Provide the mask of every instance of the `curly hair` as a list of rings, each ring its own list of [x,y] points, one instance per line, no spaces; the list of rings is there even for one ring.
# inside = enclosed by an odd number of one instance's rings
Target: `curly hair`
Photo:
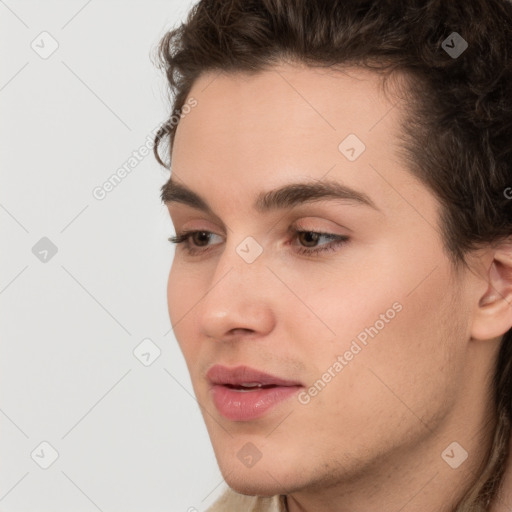
[[[202,0],[192,7],[185,23],[165,34],[157,48],[158,65],[165,71],[170,91],[174,97],[170,119],[179,115],[195,80],[206,71],[256,73],[270,69],[280,61],[289,60],[315,67],[360,66],[378,73],[384,80],[401,72],[406,78],[407,109],[401,127],[401,150],[411,172],[433,192],[442,205],[441,224],[444,248],[456,267],[467,266],[466,254],[477,248],[502,241],[512,235],[512,200],[504,191],[512,185],[512,4],[509,0],[292,0]],[[496,411],[496,424],[491,449],[478,474],[453,512],[485,511],[498,492],[508,456],[512,414],[512,329],[503,335],[493,382]],[[177,124],[166,121],[154,137],[154,154],[160,164],[170,169],[173,145]],[[450,55],[446,48],[446,41],[453,43],[454,32],[468,44],[460,55]],[[162,160],[159,150],[162,142],[167,142],[166,159]]]

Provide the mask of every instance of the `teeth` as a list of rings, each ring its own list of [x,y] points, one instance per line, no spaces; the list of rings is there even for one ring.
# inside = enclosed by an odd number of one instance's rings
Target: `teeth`
[[[226,384],[227,387],[238,391],[249,391],[259,389],[265,389],[269,388],[276,387],[276,386],[272,384],[264,385],[260,383],[254,382],[252,383],[242,383],[238,385],[236,385]]]

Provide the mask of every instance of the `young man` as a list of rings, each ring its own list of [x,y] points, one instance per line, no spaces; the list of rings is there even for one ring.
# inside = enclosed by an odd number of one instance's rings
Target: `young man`
[[[175,226],[177,247],[168,282],[168,306],[174,333],[183,353],[222,474],[231,489],[209,510],[436,512],[489,510],[496,512],[506,506],[506,487],[498,494],[509,451],[512,374],[512,205],[506,191],[512,184],[512,4],[506,0],[452,2],[420,1],[317,2],[274,0],[250,1],[199,2],[185,24],[162,39],[160,55],[176,97],[173,112],[181,115],[178,125],[166,125],[156,137],[155,153],[163,137],[169,137],[172,174],[161,193]]]

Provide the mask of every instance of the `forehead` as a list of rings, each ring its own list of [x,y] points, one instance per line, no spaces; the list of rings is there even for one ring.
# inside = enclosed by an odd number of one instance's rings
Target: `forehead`
[[[201,76],[194,84],[189,94],[199,102],[192,114],[183,118],[178,127],[178,133],[184,137],[190,130],[201,143],[206,138],[219,148],[248,149],[264,144],[274,150],[287,145],[302,144],[307,137],[311,146],[317,144],[324,139],[336,141],[342,139],[347,133],[357,133],[364,139],[393,107],[393,99],[387,99],[381,90],[382,80],[378,74],[359,68],[350,68],[334,70],[285,64],[255,74],[210,72]]]
[[[395,171],[404,171],[397,157],[399,127],[401,112],[395,97],[383,94],[381,75],[361,68],[326,69],[284,64],[256,74],[210,72],[202,75],[194,84],[189,94],[198,104],[180,120],[175,137],[172,158],[172,169],[186,184],[204,196],[220,195],[244,202],[260,191],[278,187],[299,178],[320,180],[325,177],[385,198],[390,192],[388,183],[377,175],[391,165]],[[357,159],[349,160],[343,151],[356,143]],[[402,179],[413,179],[402,172]]]

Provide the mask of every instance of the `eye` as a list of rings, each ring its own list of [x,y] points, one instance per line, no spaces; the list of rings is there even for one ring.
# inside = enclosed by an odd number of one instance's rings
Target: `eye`
[[[193,238],[208,242],[211,235],[215,235],[208,231],[193,230],[191,231],[184,231],[173,236],[168,239],[171,243],[178,244],[184,244],[185,249],[189,255],[193,255],[204,252],[206,250],[202,248],[201,241],[199,244],[200,249],[197,249],[197,244],[192,245],[190,239]]]
[[[311,248],[311,246],[301,247],[297,248],[296,252],[305,255],[314,255],[318,253],[335,251],[340,246],[348,241],[349,237],[344,235],[339,235],[308,230],[303,230],[293,229],[294,238],[307,244],[316,244],[320,238],[330,239],[331,242]]]
[[[335,251],[349,240],[349,237],[345,235],[339,235],[308,230],[301,230],[296,228],[292,228],[293,239],[301,240],[308,244],[316,244],[320,238],[330,239],[331,242],[316,247],[306,246],[298,247],[295,252],[302,255],[315,255],[321,253]],[[191,230],[182,232],[167,239],[174,244],[184,244],[187,255],[195,256],[203,254],[211,250],[207,245],[211,235],[218,236],[208,231],[196,230]],[[191,243],[191,239],[194,240],[194,244]],[[198,240],[199,244],[195,243]]]

